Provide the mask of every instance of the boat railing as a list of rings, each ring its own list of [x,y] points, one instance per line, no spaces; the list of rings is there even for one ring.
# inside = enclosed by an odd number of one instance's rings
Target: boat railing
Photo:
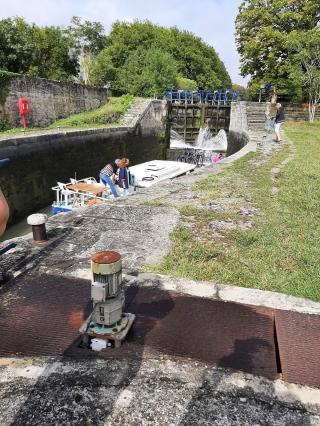
[[[89,199],[95,199],[103,201],[107,201],[108,197],[99,196],[88,192],[81,192],[73,190],[67,190],[66,189],[65,194],[69,196],[73,196],[75,197],[66,198],[65,196],[65,201],[64,203],[62,198],[61,200],[58,194],[55,204],[56,205],[66,205],[66,206],[74,204],[75,200],[76,199],[74,198],[79,199],[79,197],[83,199],[81,203],[81,204],[85,205],[86,200]],[[52,190],[59,192],[60,190],[59,186],[55,187],[52,187]],[[73,199],[72,200],[71,204],[69,199]]]
[[[70,183],[65,184],[61,182],[57,182],[57,186],[52,187],[51,189],[56,192],[56,200],[52,205],[58,206],[62,206],[66,207],[79,205],[78,206],[86,205],[87,200],[99,200],[104,202],[110,197],[106,190],[102,189],[101,193],[106,195],[104,196],[99,196],[95,194],[89,192],[81,191],[70,188],[75,183],[83,182],[88,184],[92,184],[97,183],[95,178],[85,178],[80,180],[70,179]]]
[[[87,178],[83,178],[78,180],[74,178],[70,178],[70,180],[71,184],[75,184],[80,182],[89,183],[89,184],[91,183],[96,184],[97,182],[97,180],[93,177],[89,177]]]
[[[215,105],[219,106],[230,105],[230,103],[238,100],[238,93],[231,89],[201,90],[193,90],[191,91],[187,90],[169,89],[165,89],[165,98],[173,104],[194,104],[203,103],[211,105]]]

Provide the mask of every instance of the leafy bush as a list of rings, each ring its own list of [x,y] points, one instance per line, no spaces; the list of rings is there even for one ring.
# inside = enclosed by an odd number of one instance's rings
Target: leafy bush
[[[148,97],[153,96],[157,96],[162,97],[165,89],[176,85],[177,68],[177,64],[173,57],[168,53],[156,48],[151,48],[147,51],[143,48],[138,48],[129,56],[124,65],[119,72],[117,85],[121,92],[126,92],[135,95],[139,95]]]
[[[187,78],[181,77],[183,76],[178,76],[177,81],[178,85],[178,89],[185,90],[193,90],[197,89],[197,82],[193,80]]]
[[[11,126],[9,122],[5,119],[0,119],[0,132],[6,131],[12,128],[11,127]]]

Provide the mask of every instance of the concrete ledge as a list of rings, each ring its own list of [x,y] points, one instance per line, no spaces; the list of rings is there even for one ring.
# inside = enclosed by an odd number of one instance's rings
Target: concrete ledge
[[[320,315],[320,303],[315,302],[303,298],[299,298],[279,293],[235,286],[219,284],[212,282],[195,281],[176,277],[147,273],[141,273],[136,277],[132,277],[128,276],[129,283],[141,286],[155,287],[164,290],[177,292],[183,294],[187,294],[191,296],[207,298],[211,299],[244,304],[249,305],[262,306],[274,309],[285,310],[307,314]]]

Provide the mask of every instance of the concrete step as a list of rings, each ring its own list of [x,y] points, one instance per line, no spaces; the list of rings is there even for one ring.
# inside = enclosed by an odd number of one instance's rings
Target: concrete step
[[[122,124],[127,125],[134,126],[137,121],[139,118],[144,112],[150,103],[151,99],[147,99],[149,100],[137,100],[128,110],[125,114],[122,120]]]

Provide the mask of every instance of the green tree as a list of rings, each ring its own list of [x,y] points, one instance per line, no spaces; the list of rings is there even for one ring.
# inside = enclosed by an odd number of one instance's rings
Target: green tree
[[[32,31],[32,36],[34,47],[33,49],[32,62],[26,72],[29,75],[58,80],[67,80],[76,75],[78,71],[78,66],[77,57],[71,54],[73,42],[59,27],[45,27],[41,28],[33,26]]]
[[[0,68],[6,70],[17,73],[22,73],[30,75],[61,80],[65,80],[77,74],[77,59],[71,53],[73,42],[59,27],[38,27],[34,24],[28,24],[23,18],[18,17],[0,20]]]
[[[177,78],[177,88],[183,90],[193,90],[197,89],[197,85],[196,81],[186,78],[179,76]]]
[[[302,34],[298,31],[293,31],[288,39],[288,46],[294,53],[295,62],[291,65],[291,78],[301,82],[304,89],[307,95],[309,104],[309,121],[313,122],[315,117],[316,107],[320,101],[320,31],[316,26],[316,28],[307,32]]]
[[[71,24],[66,31],[69,36],[74,40],[74,46],[79,57],[80,71],[80,75],[85,84],[89,83],[89,79],[90,69],[94,56],[98,54],[101,50],[107,46],[107,38],[105,34],[103,25],[99,22],[92,22],[87,20],[83,21],[80,17],[74,16],[71,20]]]
[[[146,52],[152,49],[157,49],[168,54],[175,60],[178,73],[181,77],[196,81],[196,86],[205,89],[212,89],[231,86],[231,80],[229,75],[226,70],[224,65],[213,48],[191,33],[186,31],[181,31],[176,28],[166,28],[155,25],[148,21],[141,22],[137,20],[133,23],[115,22],[112,27],[112,30],[108,38],[108,45],[106,49],[98,55],[100,59],[93,62],[94,73],[96,81],[103,80],[102,76],[105,75],[105,70],[102,65],[102,57],[106,60],[109,68],[109,64],[112,64],[115,74],[115,80],[119,80],[121,73],[121,79],[123,74],[122,68],[130,56],[137,50]]]
[[[28,70],[33,59],[33,47],[32,28],[23,18],[18,17],[14,18],[9,18],[0,20],[0,68],[9,71],[17,73],[23,73]]]
[[[233,83],[232,86],[232,90],[233,90],[238,93],[239,99],[244,100],[248,100],[249,98],[249,93],[248,89],[241,85]]]
[[[294,60],[292,51],[288,42],[288,38],[293,30],[303,34],[316,27],[319,20],[320,7],[319,0],[246,0],[241,3],[236,21],[236,40],[241,59],[241,72],[243,76],[251,75],[250,90],[263,83],[269,81],[276,85],[278,89],[291,93],[293,97],[299,97],[301,93],[299,81],[291,78],[292,64]]]
[[[128,93],[133,95],[152,96],[158,96],[162,97],[165,88],[175,86],[177,77],[177,64],[170,54],[159,49],[152,47],[146,51],[142,46],[134,51],[128,58],[124,65],[119,72],[117,81],[113,89],[120,91],[118,92]]]
[[[95,57],[90,65],[89,72],[89,80],[91,84],[98,86],[103,86],[108,81],[114,81],[116,77],[116,69],[113,64],[108,48],[103,50]]]

